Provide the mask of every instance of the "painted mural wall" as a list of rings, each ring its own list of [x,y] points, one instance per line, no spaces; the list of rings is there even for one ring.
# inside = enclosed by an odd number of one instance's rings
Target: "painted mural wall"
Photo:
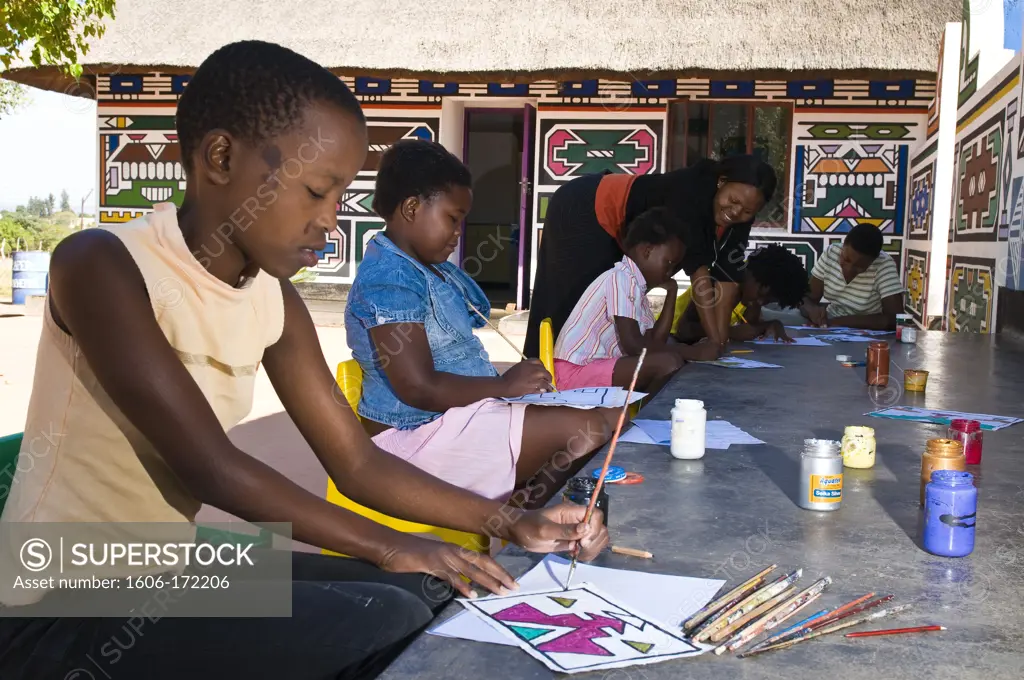
[[[751,249],[767,242],[781,242],[802,257],[809,269],[828,244],[839,241],[855,223],[866,221],[879,226],[886,233],[886,249],[899,260],[908,221],[909,147],[925,136],[927,105],[935,98],[934,82],[907,80],[720,81],[696,79],[617,82],[605,81],[459,84],[415,79],[343,78],[362,103],[368,119],[371,149],[363,168],[338,206],[338,224],[315,269],[319,283],[351,283],[367,241],[383,224],[371,211],[373,185],[381,152],[402,138],[442,139],[442,108],[448,99],[472,106],[474,101],[527,100],[536,105],[532,257],[542,237],[547,204],[554,190],[577,175],[606,170],[639,174],[665,171],[669,103],[676,100],[782,102],[793,107],[788,174],[779,185],[788,194],[779,228],[754,230]],[[157,201],[181,201],[185,181],[173,123],[174,107],[190,77],[155,73],[101,75],[97,80],[100,157],[100,222],[121,223],[147,213]],[[447,130],[444,137],[461,139],[461,132]],[[461,126],[461,116],[444,122]]]
[[[933,121],[930,116],[928,140],[912,154],[908,200],[910,223],[905,259],[905,274],[909,290],[907,308],[921,324],[927,323],[923,313],[926,295],[920,293],[919,283],[928,278],[930,268],[942,267],[946,270],[942,324],[946,330],[957,332],[992,333],[996,327],[997,300],[1001,286],[1020,291],[1024,285],[1021,259],[1024,204],[1024,138],[1021,134],[1024,94],[1021,55],[1009,53],[999,44],[984,40],[985,32],[978,27],[991,24],[994,16],[1002,11],[1000,4],[965,0],[959,57],[952,186],[935,185],[936,165],[941,162],[935,151]],[[935,201],[950,200],[946,262],[937,262],[932,256]],[[937,111],[946,103],[937,101],[931,106]]]

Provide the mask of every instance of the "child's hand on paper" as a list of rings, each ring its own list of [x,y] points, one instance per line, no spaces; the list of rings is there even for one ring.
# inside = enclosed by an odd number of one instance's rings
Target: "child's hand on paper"
[[[771,333],[774,340],[789,343],[794,342],[792,338],[786,333],[784,325],[779,320],[774,320],[769,322],[768,322],[764,330],[759,337],[764,337]]]
[[[822,305],[808,303],[803,310],[811,325],[818,327],[826,327],[828,322],[827,311],[827,307]]]
[[[583,524],[587,506],[566,503],[555,506],[524,513],[511,524],[509,531],[512,541],[528,551],[539,553],[546,553],[572,551],[578,542],[580,547],[579,560],[585,562],[593,560],[608,544],[608,534],[603,522],[603,514],[596,507],[587,525]]]
[[[499,396],[513,398],[531,394],[542,393],[551,391],[552,387],[551,383],[552,377],[540,361],[535,359],[531,359],[514,365],[503,374],[502,379],[505,385],[505,393]]]
[[[689,361],[713,361],[721,357],[724,352],[724,347],[718,343],[705,339],[693,345],[681,345],[677,347],[683,359]]]

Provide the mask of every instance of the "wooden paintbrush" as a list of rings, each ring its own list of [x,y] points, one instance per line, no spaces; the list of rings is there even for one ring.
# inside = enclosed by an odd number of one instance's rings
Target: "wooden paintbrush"
[[[479,310],[471,303],[467,301],[468,307],[474,312],[494,331],[514,349],[521,357],[525,361],[529,361],[529,358],[503,333]],[[552,392],[557,392],[557,390],[553,384],[548,384]]]
[[[757,650],[806,635],[821,626],[828,625],[844,615],[849,611],[873,597],[876,593],[872,592],[813,619],[814,620],[802,622],[803,626],[791,628],[756,645],[747,652],[752,653]],[[880,604],[881,600],[875,603]],[[892,599],[891,595],[888,599]]]
[[[787,648],[803,641],[819,637],[867,622],[895,615],[910,608],[911,604],[904,604],[872,613],[851,617],[851,620],[826,626],[797,638],[776,644],[756,649],[744,654],[739,655],[740,658],[756,655],[764,652]]]
[[[696,633],[692,637],[693,641],[702,642],[712,640],[714,636],[786,589],[802,576],[802,568],[787,575],[781,576],[770,584],[764,586],[752,594],[731,610],[724,613],[715,619],[711,625]]]
[[[736,651],[762,633],[774,628],[817,599],[832,581],[831,577],[826,576],[779,605],[777,609],[771,612],[759,621],[739,632],[723,646],[730,651]],[[715,653],[721,653],[716,648]]]
[[[630,400],[648,349],[644,348],[641,352],[623,405],[620,414],[613,436],[594,490],[591,497],[583,522],[585,524],[589,523],[591,517],[603,485],[630,405]],[[580,548],[577,542],[572,554],[572,558],[564,590],[568,590],[577,564]]]
[[[684,633],[689,631],[722,609],[749,588],[762,580],[778,566],[773,564],[722,596],[716,599],[690,617],[682,626]]]

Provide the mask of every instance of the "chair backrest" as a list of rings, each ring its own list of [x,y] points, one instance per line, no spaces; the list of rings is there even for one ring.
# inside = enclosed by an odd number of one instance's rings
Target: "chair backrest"
[[[362,386],[362,372],[359,363],[354,359],[350,359],[339,363],[337,367],[336,378],[337,385],[358,418],[358,405],[361,398]]]
[[[336,487],[333,480],[328,478],[326,500],[381,524],[401,532],[435,536],[444,541],[462,546],[467,549],[483,553],[490,549],[490,540],[488,536],[475,534],[394,518],[361,505],[344,496]],[[336,373],[337,385],[359,419],[358,406],[361,396],[363,375],[360,366],[355,359],[339,362]],[[324,554],[345,556],[323,549]]]
[[[0,437],[0,514],[6,502],[15,473],[23,437],[23,433],[16,434]]]
[[[552,385],[557,388],[554,379],[553,348],[554,342],[552,326],[552,322],[550,318],[546,318],[541,321],[539,336],[539,344],[540,360],[544,366],[552,376]]]

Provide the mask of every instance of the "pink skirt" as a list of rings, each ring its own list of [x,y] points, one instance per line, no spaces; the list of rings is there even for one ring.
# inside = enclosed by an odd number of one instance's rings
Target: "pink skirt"
[[[555,385],[557,389],[566,390],[588,387],[612,387],[613,371],[618,358],[606,358],[596,360],[582,366],[566,361],[558,359],[554,359]]]
[[[507,501],[515,487],[516,467],[521,451],[526,406],[488,398],[464,407],[452,408],[434,421],[409,430],[389,429],[373,437],[374,443],[382,449],[451,484],[493,500]]]

